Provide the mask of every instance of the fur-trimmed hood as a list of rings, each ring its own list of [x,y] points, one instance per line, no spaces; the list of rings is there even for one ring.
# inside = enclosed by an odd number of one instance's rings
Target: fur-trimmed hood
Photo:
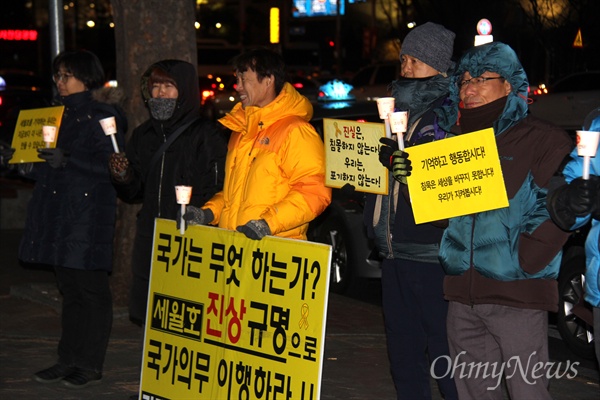
[[[93,99],[101,103],[111,104],[123,108],[124,104],[126,98],[125,93],[121,88],[115,87],[103,87],[93,91],[92,94]]]

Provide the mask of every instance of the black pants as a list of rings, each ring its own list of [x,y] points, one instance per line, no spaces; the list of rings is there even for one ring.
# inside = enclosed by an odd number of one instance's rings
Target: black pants
[[[448,304],[443,297],[443,285],[444,273],[440,264],[426,263],[395,259],[385,259],[382,264],[382,305],[385,321],[388,353],[392,375],[397,392],[397,399],[428,400],[432,398],[430,387],[430,377],[442,377],[436,380],[440,391],[446,400],[456,400],[458,397],[453,379],[444,373],[448,367],[449,352],[446,329],[446,319]],[[431,371],[432,364],[435,371]]]
[[[142,231],[138,224],[138,232],[135,238],[132,259],[132,283],[129,301],[129,316],[131,321],[139,325],[145,324],[147,302],[148,298],[149,280],[151,268],[153,244],[153,232],[146,233]]]
[[[59,362],[64,364],[98,372],[102,372],[106,352],[111,331],[113,314],[112,300],[107,271],[100,270],[94,271],[83,270],[61,267],[55,267],[55,271],[59,290],[63,296],[62,309],[62,333],[58,348]]]

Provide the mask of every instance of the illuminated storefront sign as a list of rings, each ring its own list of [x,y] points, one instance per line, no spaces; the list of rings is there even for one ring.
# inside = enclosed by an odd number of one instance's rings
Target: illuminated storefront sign
[[[38,33],[36,30],[0,29],[0,40],[15,41],[36,41],[38,38]]]

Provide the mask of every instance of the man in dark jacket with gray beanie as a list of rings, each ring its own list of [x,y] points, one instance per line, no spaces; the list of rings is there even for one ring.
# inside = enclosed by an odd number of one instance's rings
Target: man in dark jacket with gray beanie
[[[113,184],[122,200],[132,203],[144,202],[136,219],[136,231],[132,259],[132,284],[129,303],[129,316],[131,321],[139,325],[145,323],[152,255],[155,218],[177,219],[177,212],[180,208],[176,201],[175,185],[187,185],[193,187],[190,205],[199,207],[222,188],[225,157],[227,147],[226,136],[213,122],[200,118],[200,97],[196,67],[191,63],[181,60],[166,59],[152,64],[143,75],[141,81],[142,95],[150,111],[150,118],[136,128],[127,144],[126,153],[114,153],[109,161]],[[166,148],[160,147],[171,138],[176,139]]]
[[[444,273],[438,261],[439,244],[444,230],[444,223],[415,224],[405,176],[396,175],[390,182],[388,195],[368,195],[365,210],[365,221],[369,235],[375,242],[382,258],[382,301],[390,365],[398,399],[431,399],[430,376],[439,377],[437,381],[439,389],[446,400],[458,399],[453,379],[447,375],[449,351],[446,333],[446,317],[448,305],[444,299],[442,288]],[[401,77],[391,84],[396,109],[409,111],[408,129],[404,137],[406,152],[399,151],[397,140],[381,138],[380,162],[392,172],[394,165],[404,163],[409,147],[445,138],[446,134],[438,125],[433,109],[441,105],[449,93],[449,75],[453,67],[452,57],[455,34],[438,24],[429,22],[412,30],[403,41],[400,54],[401,64]]]

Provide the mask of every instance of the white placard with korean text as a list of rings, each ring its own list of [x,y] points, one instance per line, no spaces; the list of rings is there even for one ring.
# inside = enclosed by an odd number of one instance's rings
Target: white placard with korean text
[[[352,184],[357,191],[379,194],[388,194],[388,171],[379,160],[380,137],[385,137],[385,126],[381,123],[360,122],[348,120],[324,119],[323,123],[326,160],[326,186],[334,188],[340,188],[347,184]]]
[[[407,178],[413,211],[416,223],[422,223],[501,208],[509,206],[493,129],[487,129],[440,140],[406,149],[413,169],[411,175]]]
[[[268,236],[259,241],[251,240],[239,232],[204,226],[189,226],[183,235],[177,230],[175,221],[156,219],[147,317],[146,318],[141,387],[142,398],[171,399],[263,399],[270,398],[319,399],[324,347],[331,247],[323,244]]]

